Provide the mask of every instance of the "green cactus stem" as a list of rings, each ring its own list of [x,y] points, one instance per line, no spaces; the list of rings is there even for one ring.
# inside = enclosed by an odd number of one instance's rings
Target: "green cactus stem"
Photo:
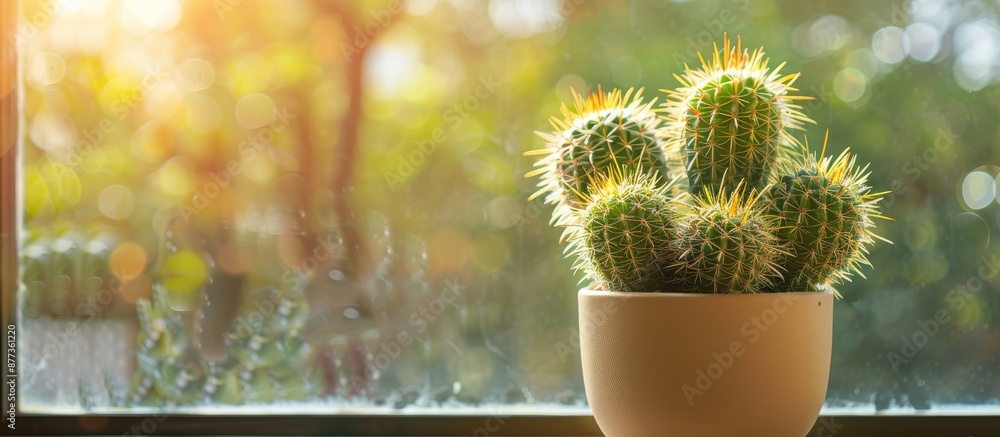
[[[725,35],[722,51],[715,46],[712,61],[708,62],[699,54],[702,64],[698,70],[687,68],[683,76],[675,76],[682,86],[675,90],[665,90],[668,95],[664,108],[666,123],[661,135],[666,141],[666,149],[680,153],[686,166],[690,192],[696,195],[719,192],[720,187],[731,193],[741,182],[749,190],[761,190],[767,184],[771,170],[783,147],[799,143],[788,133],[788,129],[801,129],[805,122],[811,122],[794,102],[807,97],[789,95],[799,74],[780,75],[783,64],[771,70],[762,48],[749,53],[742,47],[739,37],[735,46],[731,46],[729,38]]]
[[[573,92],[575,110],[562,105],[563,119],[553,117],[550,121],[555,130],[551,133],[535,132],[548,143],[546,148],[529,152],[525,155],[544,155],[535,165],[539,168],[527,174],[527,178],[541,175],[540,188],[531,199],[547,193],[546,202],[559,205],[554,216],[555,222],[568,214],[568,210],[586,208],[583,199],[588,197],[594,182],[604,177],[612,168],[623,167],[628,171],[667,176],[667,168],[662,145],[656,134],[662,122],[654,108],[655,100],[643,103],[642,88],[635,92],[631,89],[623,93],[617,89],[605,94],[599,86],[598,92],[589,94],[586,98]]]
[[[578,257],[577,267],[585,270],[592,279],[604,281],[609,289],[616,291],[639,292],[663,291],[668,284],[661,267],[670,261],[669,249],[676,238],[679,204],[667,194],[672,184],[660,184],[658,177],[642,173],[632,173],[621,177],[623,170],[613,171],[609,177],[598,182],[597,188],[587,200],[587,207],[581,214],[579,224],[567,229],[573,253]]]
[[[872,232],[874,218],[887,218],[879,214],[877,205],[883,193],[872,193],[867,183],[867,166],[860,168],[856,166],[856,158],[846,150],[836,157],[811,158],[802,166],[790,166],[769,189],[765,198],[769,213],[776,218],[777,237],[788,245],[788,253],[780,258],[788,273],[774,283],[774,290],[781,292],[814,290],[827,283],[836,284],[848,279],[853,272],[861,275],[860,266],[870,265],[866,257],[869,247],[877,238],[886,241]]]
[[[781,277],[778,260],[783,250],[774,234],[775,226],[758,203],[760,195],[745,194],[743,185],[738,185],[731,195],[720,189],[717,194],[707,194],[702,198],[695,198],[695,208],[680,225],[677,238],[673,242],[673,251],[678,254],[677,260],[671,267],[675,273],[671,281],[679,288],[687,292],[740,294],[761,292],[763,288],[769,286],[775,277]]]

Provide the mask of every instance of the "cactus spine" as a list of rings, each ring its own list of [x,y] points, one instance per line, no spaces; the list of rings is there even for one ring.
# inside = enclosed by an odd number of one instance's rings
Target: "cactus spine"
[[[789,252],[781,258],[788,274],[774,284],[775,292],[812,290],[826,283],[838,283],[849,278],[852,271],[860,274],[859,265],[870,265],[866,257],[867,249],[879,237],[872,232],[873,218],[886,218],[879,214],[877,206],[881,193],[872,193],[867,185],[867,166],[860,168],[856,165],[856,158],[846,150],[837,157],[810,158],[804,166],[790,167],[767,192],[766,201],[768,212],[776,218],[779,239],[788,244]]]
[[[605,94],[600,87],[597,93],[591,93],[585,98],[574,91],[574,110],[562,105],[563,120],[555,117],[549,120],[556,131],[549,133],[535,132],[548,143],[546,148],[529,152],[525,155],[545,155],[535,165],[540,167],[526,176],[541,176],[540,189],[531,198],[547,193],[546,202],[558,205],[556,219],[569,214],[568,210],[585,208],[584,198],[588,197],[593,183],[607,175],[612,168],[623,167],[628,171],[666,176],[667,169],[661,142],[656,137],[661,121],[654,107],[655,100],[643,103],[642,88],[635,92],[631,89],[623,93],[617,89]]]
[[[770,172],[784,146],[795,144],[796,140],[788,133],[788,129],[801,129],[804,122],[811,122],[793,102],[804,97],[788,95],[798,74],[780,76],[783,64],[771,70],[762,48],[749,53],[743,49],[740,40],[733,47],[726,35],[721,52],[716,45],[711,63],[700,57],[703,66],[696,70],[687,69],[682,76],[675,76],[683,86],[675,90],[669,90],[665,110],[667,122],[662,134],[669,150],[678,150],[685,162],[691,194],[718,193],[720,186],[731,192],[741,182],[752,190],[761,190],[767,183]]]
[[[579,225],[570,228],[571,241],[579,259],[578,268],[583,268],[591,278],[605,281],[608,287],[615,290],[639,292],[665,290],[667,283],[662,267],[672,261],[669,252],[671,243],[676,239],[679,216],[677,203],[667,195],[670,184],[661,185],[656,177],[640,173],[633,173],[623,176],[616,170],[611,176],[599,182],[598,187],[587,201],[588,206],[581,214]]]
[[[777,257],[784,252],[773,232],[774,224],[757,202],[760,195],[746,195],[742,185],[738,185],[731,195],[722,190],[714,195],[709,193],[703,198],[695,198],[695,207],[687,220],[682,223],[678,237],[672,244],[679,257],[673,267],[676,273],[672,281],[685,291],[707,293],[755,293],[770,285],[774,277],[781,277]]]

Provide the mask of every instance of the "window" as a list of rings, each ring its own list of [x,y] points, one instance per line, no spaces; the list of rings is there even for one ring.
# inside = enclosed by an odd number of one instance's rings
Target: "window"
[[[581,376],[576,308],[578,284],[543,199],[527,200],[537,181],[524,178],[534,162],[522,153],[542,146],[536,135],[574,90],[644,87],[648,99],[677,84],[673,76],[728,32],[799,72],[805,112],[819,123],[810,140],[815,146],[829,128],[831,151],[848,147],[874,165],[870,183],[886,193],[882,210],[896,221],[879,224],[879,233],[896,243],[876,245],[862,277],[842,286],[835,310],[834,356],[825,414],[846,419],[888,413],[897,421],[917,413],[994,419],[1000,408],[1000,287],[1000,251],[990,235],[1000,230],[1000,130],[1000,25],[995,4],[966,0],[804,2],[786,1],[391,0],[378,2],[245,0],[25,0],[4,3],[7,62],[16,48],[20,74],[6,62],[3,83],[4,324],[17,327],[17,403],[20,413],[72,417],[86,431],[130,428],[144,414],[193,415],[174,423],[243,415],[263,430],[285,415],[350,418],[392,416],[402,432],[531,433],[531,429],[592,430]],[[446,432],[431,418],[471,415],[456,422],[469,428]],[[858,433],[821,420],[816,433]],[[344,420],[337,432],[357,432]]]

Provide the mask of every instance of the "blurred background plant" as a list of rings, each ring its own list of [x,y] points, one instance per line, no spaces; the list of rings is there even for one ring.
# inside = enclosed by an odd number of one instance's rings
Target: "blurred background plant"
[[[525,201],[536,181],[519,177],[531,169],[532,159],[520,155],[542,145],[532,132],[547,129],[547,118],[575,90],[675,86],[672,76],[728,31],[803,74],[795,86],[817,101],[803,103],[805,114],[830,130],[832,155],[849,146],[862,160],[878,163],[869,183],[891,189],[882,212],[898,221],[875,231],[898,244],[875,246],[869,279],[839,286],[829,406],[879,408],[996,404],[1000,398],[998,315],[998,246],[989,237],[1000,229],[996,182],[999,173],[1000,29],[996,3],[967,0],[796,2],[789,0],[626,1],[536,0],[277,1],[111,0],[22,0],[22,31],[17,35],[24,59],[24,213],[22,313],[35,321],[116,320],[136,331],[124,352],[67,350],[50,358],[54,366],[87,352],[88,366],[111,377],[82,379],[82,386],[57,387],[73,395],[47,395],[30,401],[43,407],[66,404],[92,406],[90,394],[107,389],[99,404],[152,406],[313,399],[388,407],[478,405],[484,403],[585,404],[575,339],[577,283],[541,200]],[[112,301],[79,312],[108,289]],[[300,351],[272,364],[267,351]],[[122,375],[112,363],[128,363],[133,375]],[[282,301],[298,309],[280,315]]]

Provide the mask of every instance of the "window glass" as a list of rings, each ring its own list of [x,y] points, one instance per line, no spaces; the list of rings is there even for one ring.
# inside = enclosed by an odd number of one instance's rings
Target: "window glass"
[[[962,0],[800,2],[792,0],[632,1],[538,0],[399,0],[368,2],[280,0],[23,0],[18,40],[23,62],[21,289],[18,293],[22,408],[36,411],[63,412],[184,408],[202,411],[292,411],[387,412],[401,409],[440,414],[485,411],[500,404],[510,413],[586,412],[575,307],[580,279],[559,243],[560,230],[549,225],[552,207],[529,197],[536,190],[530,151],[544,147],[534,131],[551,131],[548,120],[575,90],[645,87],[644,98],[663,100],[661,89],[679,85],[674,77],[729,33],[797,73],[805,113],[818,122],[807,137],[815,149],[829,129],[829,153],[849,148],[872,165],[870,183],[885,195],[878,233],[895,243],[874,245],[861,277],[839,287],[828,408],[856,411],[996,408],[1000,394],[1000,322],[1000,253],[991,235],[1000,225],[996,180],[1000,173],[1000,30],[996,3]]]

